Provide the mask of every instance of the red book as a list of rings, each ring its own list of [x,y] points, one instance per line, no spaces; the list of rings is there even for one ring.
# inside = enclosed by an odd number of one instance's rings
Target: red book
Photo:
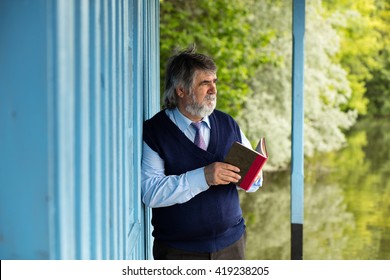
[[[235,184],[247,191],[255,181],[264,165],[268,159],[268,156],[265,143],[265,138],[261,138],[255,150],[246,147],[238,142],[233,143],[233,144],[225,158],[224,162],[234,165],[240,169],[239,173],[241,177],[240,181]]]

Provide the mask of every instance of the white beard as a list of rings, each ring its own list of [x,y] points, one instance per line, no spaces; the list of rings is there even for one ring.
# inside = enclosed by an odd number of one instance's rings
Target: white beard
[[[204,103],[210,103],[208,104],[200,104],[195,101],[195,97],[193,93],[191,91],[190,93],[190,97],[192,97],[192,104],[187,105],[186,107],[186,111],[190,113],[191,115],[203,118],[210,115],[214,110],[216,106],[216,95],[207,95],[205,98]]]

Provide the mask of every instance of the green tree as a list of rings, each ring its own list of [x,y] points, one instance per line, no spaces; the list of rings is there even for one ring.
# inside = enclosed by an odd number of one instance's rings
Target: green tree
[[[165,63],[174,50],[185,48],[189,45],[195,43],[199,52],[203,52],[213,57],[218,67],[218,77],[219,81],[218,88],[218,107],[234,116],[240,111],[246,98],[251,92],[249,81],[258,65],[269,62],[269,58],[262,53],[256,53],[257,46],[268,45],[270,34],[253,28],[253,22],[257,17],[244,1],[218,0],[214,1],[202,0],[166,0],[161,2],[160,30],[161,38],[160,45],[161,81],[164,81],[164,75]]]
[[[345,142],[344,131],[353,125],[357,116],[356,110],[343,110],[342,106],[346,104],[352,95],[347,73],[335,59],[340,49],[340,38],[325,14],[321,1],[307,1],[306,14],[305,52],[305,154],[309,156],[316,151],[328,151],[340,148]],[[258,29],[269,28],[277,35],[270,42],[270,44],[259,50],[266,53],[273,53],[281,59],[275,64],[260,65],[257,70],[252,80],[253,93],[245,104],[245,108],[239,116],[239,121],[250,139],[257,139],[261,136],[266,136],[269,140],[269,150],[272,158],[267,166],[270,170],[284,168],[290,160],[291,114],[291,68],[292,50],[291,1],[255,1],[253,10],[267,10],[261,13],[262,17],[256,24]]]
[[[290,159],[291,117],[291,74],[292,42],[291,29],[292,1],[276,0],[248,0],[238,1],[218,0],[214,1],[198,0],[163,0],[161,4],[161,76],[163,82],[165,62],[175,48],[180,50],[195,42],[199,51],[213,56],[218,66],[219,90],[218,108],[235,116],[250,140],[254,143],[261,136],[267,136],[272,159],[267,166],[270,170],[285,168]],[[388,66],[382,67],[389,58],[382,37],[389,30],[386,4],[389,0],[346,0],[334,1],[312,0],[306,2],[305,71],[305,153],[308,157],[317,151],[337,150],[346,143],[344,134],[356,121],[358,114],[366,114],[368,100],[364,95],[369,84],[368,93],[374,107],[379,107],[376,103],[383,104],[381,111],[386,110],[390,106],[384,100],[388,93]],[[382,11],[378,20],[377,12]],[[384,6],[377,11],[378,5]]]
[[[382,55],[386,61],[386,62],[381,69],[378,69],[372,72],[373,78],[367,81],[366,85],[367,89],[366,96],[369,100],[368,111],[370,116],[379,117],[390,117],[390,58],[390,50],[384,50]]]
[[[376,31],[380,33],[382,41],[382,48],[379,53],[379,61],[382,66],[371,71],[372,79],[366,80],[366,90],[367,88],[366,97],[369,99],[368,112],[370,116],[379,117],[385,117],[390,115],[390,0],[385,0],[381,1],[377,0],[377,8],[374,15],[381,21],[376,27]]]
[[[377,79],[370,86],[374,89],[370,92],[376,91],[372,86],[382,83],[381,77],[375,78],[375,74],[381,76],[383,65],[381,53],[386,44],[383,35],[387,33],[390,28],[388,18],[386,26],[384,24],[383,17],[388,7],[388,1],[378,0],[331,0],[322,2],[328,12],[334,26],[341,38],[341,46],[340,51],[337,56],[337,60],[343,67],[347,71],[352,93],[344,109],[352,108],[357,109],[360,115],[366,115],[368,106],[370,95],[365,95],[367,88],[367,83],[373,79]]]

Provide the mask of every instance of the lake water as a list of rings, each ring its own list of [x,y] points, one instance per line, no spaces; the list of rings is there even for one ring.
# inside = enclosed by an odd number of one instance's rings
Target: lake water
[[[305,160],[304,224],[303,259],[330,259],[335,260],[350,259],[354,260],[361,259],[367,260],[390,259],[390,121],[385,119],[380,121],[359,121],[348,134],[348,145],[339,151],[323,154],[319,154]],[[240,193],[242,206],[247,225],[247,259],[290,259],[290,170],[272,173],[265,173],[265,186],[254,194]]]

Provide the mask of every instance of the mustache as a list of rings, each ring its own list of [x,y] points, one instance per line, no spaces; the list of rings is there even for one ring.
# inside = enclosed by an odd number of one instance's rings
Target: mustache
[[[216,99],[216,95],[207,95],[205,98],[205,100],[210,101],[215,101]]]

